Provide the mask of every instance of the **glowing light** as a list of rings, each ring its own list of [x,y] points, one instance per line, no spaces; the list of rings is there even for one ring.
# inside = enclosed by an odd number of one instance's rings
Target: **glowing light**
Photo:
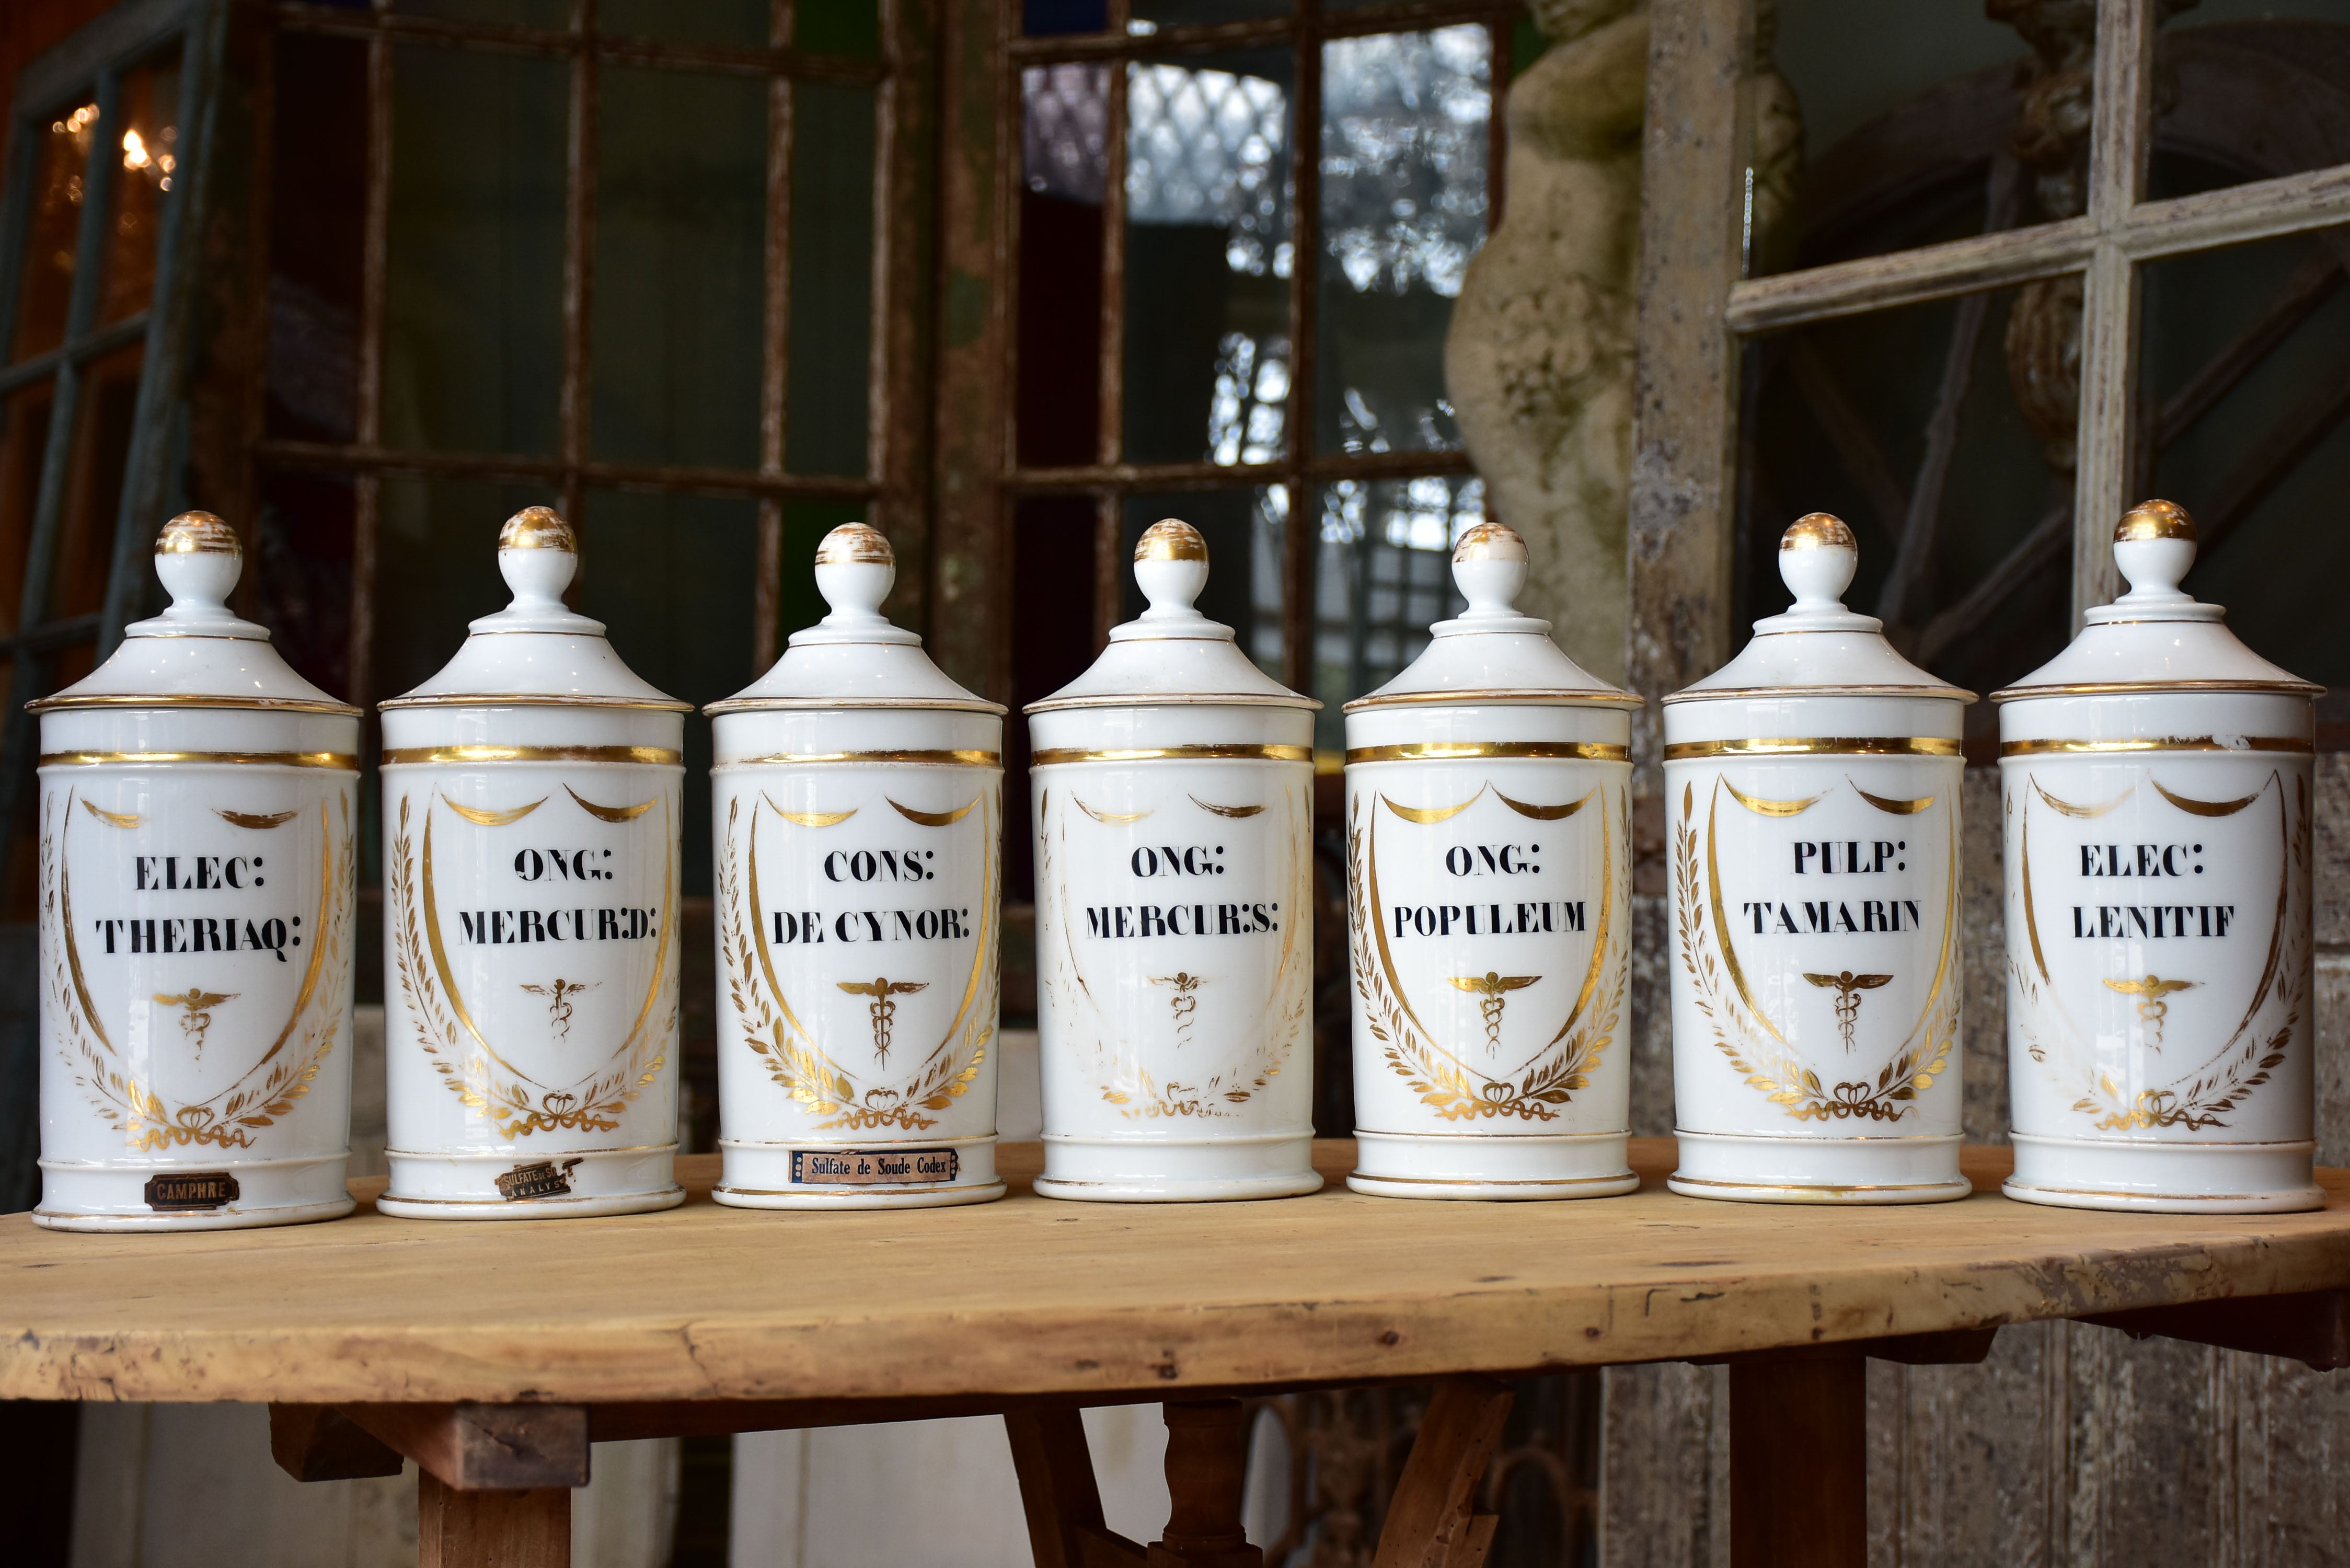
[[[153,161],[139,131],[135,128],[125,131],[122,138],[123,165],[126,169],[141,170],[149,168]]]

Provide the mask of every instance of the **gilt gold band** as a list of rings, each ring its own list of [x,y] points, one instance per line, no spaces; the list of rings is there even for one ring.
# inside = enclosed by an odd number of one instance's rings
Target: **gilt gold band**
[[[1119,763],[1168,760],[1254,760],[1311,763],[1313,753],[1310,746],[1289,744],[1201,744],[1155,748],[1091,750],[1072,748],[1042,749],[1032,754],[1034,766],[1099,762]]]
[[[84,765],[222,764],[300,767],[357,772],[359,765],[357,754],[328,752],[218,752],[202,751],[116,752],[68,751],[39,754],[39,766]]]
[[[619,745],[599,746],[510,746],[482,744],[465,744],[442,747],[387,748],[380,755],[383,766],[515,763],[567,763],[682,765],[682,752],[668,748]]]
[[[2315,747],[2311,740],[2283,737],[2235,737],[2225,741],[2210,736],[2195,737],[2166,737],[2106,741],[2041,739],[2003,742],[1999,749],[2002,757],[2062,753],[2127,753],[2158,752],[2245,752],[2313,754]]]
[[[1345,754],[1347,763],[1491,759],[1585,760],[1629,763],[1629,745],[1606,742],[1431,742],[1404,743],[1348,749]]]
[[[1002,766],[1001,753],[973,749],[941,749],[938,750],[884,750],[809,753],[773,753],[722,763],[718,766],[735,767],[821,763],[910,763],[992,767]]]
[[[1670,743],[1665,749],[1666,762],[1726,757],[1762,757],[1822,754],[1835,755],[1908,755],[1939,757],[1961,757],[1963,745],[1959,740],[1936,737],[1843,737],[1803,738],[1784,737]]]

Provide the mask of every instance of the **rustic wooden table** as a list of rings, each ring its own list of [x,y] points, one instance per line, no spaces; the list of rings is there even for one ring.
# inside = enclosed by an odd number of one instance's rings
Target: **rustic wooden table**
[[[1939,1206],[1838,1210],[1710,1203],[1668,1194],[1670,1140],[1635,1140],[1643,1189],[1625,1198],[1531,1205],[1390,1201],[1346,1192],[1350,1142],[1316,1145],[1328,1189],[1313,1198],[1231,1205],[1094,1206],[1033,1198],[1036,1145],[1003,1150],[1012,1197],[980,1208],[825,1215],[730,1210],[708,1200],[715,1158],[681,1160],[691,1200],[669,1213],[543,1223],[428,1224],[374,1215],[287,1229],[144,1237],[46,1233],[17,1214],[0,1221],[0,1397],[270,1402],[276,1459],[304,1480],[394,1473],[403,1454],[420,1464],[423,1565],[567,1563],[569,1488],[586,1481],[591,1441],[987,1413],[1005,1416],[1039,1565],[1255,1563],[1238,1526],[1245,1445],[1237,1394],[1418,1379],[1440,1385],[1387,1517],[1378,1564],[1479,1563],[1493,1529],[1469,1501],[1508,1409],[1507,1375],[1652,1360],[1731,1364],[1733,1563],[1856,1564],[1864,1562],[1864,1360],[1980,1361],[1999,1324],[2059,1316],[2298,1358],[2323,1368],[2350,1365],[2350,1171],[2324,1171],[2324,1211],[2258,1217],[2148,1217],[2037,1208],[1997,1197],[2005,1150],[1969,1150],[1973,1199]],[[1166,1401],[1172,1511],[1162,1542],[1147,1551],[1105,1529],[1077,1409],[1128,1401]]]

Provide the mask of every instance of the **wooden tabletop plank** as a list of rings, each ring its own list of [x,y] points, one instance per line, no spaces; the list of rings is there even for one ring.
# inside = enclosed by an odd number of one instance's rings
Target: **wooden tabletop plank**
[[[2022,1205],[1997,1196],[2005,1150],[1969,1150],[1972,1199],[1919,1207],[1830,1209],[1712,1203],[1669,1194],[1669,1139],[1634,1141],[1644,1188],[1627,1198],[1544,1203],[1414,1202],[1354,1196],[1342,1188],[1352,1143],[1315,1146],[1329,1188],[1313,1198],[1237,1204],[1125,1206],[1046,1201],[1028,1193],[1037,1146],[1005,1146],[1013,1197],[974,1208],[831,1214],[731,1210],[708,1200],[713,1156],[681,1161],[692,1199],[669,1213],[531,1223],[419,1222],[375,1215],[284,1229],[143,1237],[45,1232],[19,1215],[0,1219],[0,1397],[305,1401],[920,1398],[1003,1394],[1077,1396],[1431,1376],[1689,1358],[2229,1297],[2350,1287],[2350,1171],[2321,1171],[2330,1205],[2315,1213],[2238,1217],[2119,1215]]]

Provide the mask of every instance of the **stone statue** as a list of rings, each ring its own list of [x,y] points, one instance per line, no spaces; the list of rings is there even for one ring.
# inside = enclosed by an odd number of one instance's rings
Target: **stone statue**
[[[1627,664],[1626,514],[1632,438],[1642,130],[1649,27],[1644,0],[1534,0],[1534,18],[1552,47],[1509,90],[1505,218],[1469,266],[1451,321],[1445,361],[1449,388],[1470,454],[1487,483],[1492,511],[1525,536],[1534,561],[1523,604],[1553,620],[1561,644],[1591,672],[1620,682]],[[1755,230],[1760,234],[1788,204],[1801,153],[1801,126],[1791,88],[1768,64],[1773,6],[1763,5],[1757,24]],[[1690,192],[1679,199],[1733,200],[1732,192]]]

